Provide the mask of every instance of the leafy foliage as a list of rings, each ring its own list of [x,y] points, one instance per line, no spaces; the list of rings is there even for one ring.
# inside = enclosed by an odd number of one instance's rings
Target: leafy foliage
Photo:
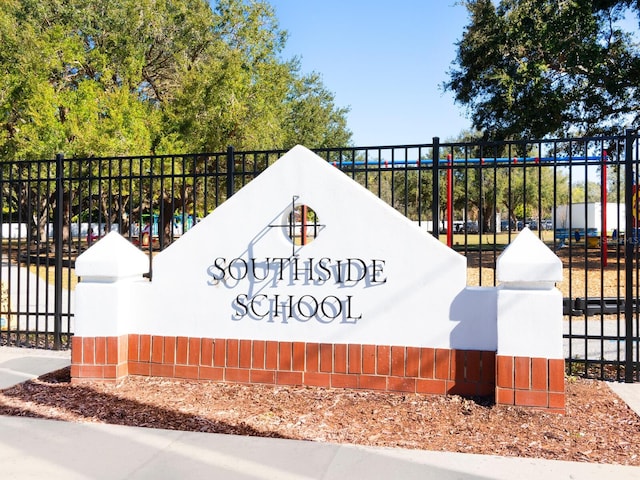
[[[631,33],[621,27],[622,21],[630,11],[640,12],[639,3],[631,1],[609,1],[588,2],[576,0],[501,0],[496,8],[493,0],[465,0],[465,4],[470,14],[470,21],[458,45],[457,58],[444,87],[454,92],[456,101],[469,108],[475,128],[482,131],[486,138],[497,140],[511,138],[542,138],[547,135],[586,134],[607,133],[619,129],[630,121],[637,123],[640,104],[640,51]]]
[[[47,158],[60,151],[69,156],[101,156],[164,153],[180,151],[222,151],[230,144],[239,149],[287,148],[303,141],[310,147],[347,145],[351,135],[346,126],[346,109],[334,106],[333,95],[325,89],[317,75],[303,76],[296,61],[280,60],[287,33],[279,29],[273,8],[263,1],[218,0],[212,9],[205,0],[5,0],[0,11],[0,131],[0,159]]]

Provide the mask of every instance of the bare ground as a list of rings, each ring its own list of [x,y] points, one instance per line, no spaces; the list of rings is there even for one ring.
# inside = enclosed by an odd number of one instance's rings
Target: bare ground
[[[591,250],[577,249],[570,251],[567,247],[554,252],[561,260],[563,264],[563,281],[556,285],[564,297],[616,297],[624,295],[625,283],[625,261],[616,250],[611,250],[605,264],[599,250]],[[486,286],[494,286],[495,278],[495,264],[499,252],[488,251],[480,253],[471,251],[466,254],[468,267],[467,272],[467,284],[471,286],[481,285]],[[634,282],[639,283],[637,273],[634,273]]]
[[[528,409],[495,405],[492,398],[464,398],[457,396],[430,396],[302,387],[245,385],[153,378],[131,377],[119,384],[86,383],[71,385],[67,368],[0,392],[0,414],[46,418],[75,422],[93,422],[178,430],[297,439],[302,440],[508,456],[529,457],[583,462],[640,465],[640,418],[602,382],[573,378],[567,380],[567,406],[565,416]]]

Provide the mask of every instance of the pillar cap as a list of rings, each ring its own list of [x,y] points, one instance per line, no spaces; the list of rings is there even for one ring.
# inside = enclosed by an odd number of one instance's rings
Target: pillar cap
[[[141,275],[149,271],[149,260],[147,256],[117,232],[110,232],[78,257],[75,263],[76,276],[83,277],[117,279]]]
[[[497,281],[503,283],[528,284],[526,283],[539,284],[561,282],[563,278],[561,261],[548,246],[543,243],[529,228],[525,227],[497,259],[496,271]]]

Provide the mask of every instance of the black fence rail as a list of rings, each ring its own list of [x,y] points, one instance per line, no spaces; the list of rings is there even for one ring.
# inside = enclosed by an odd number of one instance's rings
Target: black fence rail
[[[563,315],[579,316],[616,315],[620,314],[626,310],[626,299],[617,297],[578,297],[574,299],[563,298]],[[639,302],[637,298],[632,300],[632,312],[637,314]]]
[[[497,285],[495,267],[498,256],[524,226],[532,230],[563,260],[565,277],[558,287],[564,295],[564,343],[568,369],[571,373],[615,380],[638,381],[639,349],[637,300],[640,296],[637,266],[639,229],[637,224],[638,144],[635,130],[619,136],[491,143],[442,142],[435,137],[430,144],[316,149],[318,155],[404,214],[408,219],[467,257],[469,285]],[[2,246],[0,324],[0,343],[48,348],[68,348],[74,329],[74,259],[107,232],[117,231],[149,254],[149,276],[153,276],[153,257],[283,155],[285,151],[236,151],[231,147],[225,152],[201,154],[104,158],[74,158],[0,163],[0,242]]]

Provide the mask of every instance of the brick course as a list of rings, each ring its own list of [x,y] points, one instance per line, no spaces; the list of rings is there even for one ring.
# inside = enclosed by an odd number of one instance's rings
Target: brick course
[[[229,339],[207,339],[180,337],[167,337],[131,334],[121,337],[73,338],[72,349],[73,382],[92,381],[118,381],[130,374],[246,383],[300,385],[417,393],[440,394],[459,392],[470,395],[492,395],[495,387],[495,352],[488,352],[357,344],[329,344]]]
[[[503,356],[487,351],[422,348],[379,345],[329,344],[251,340],[170,337],[131,334],[118,337],[72,338],[72,382],[93,381],[118,381],[129,375],[140,375],[246,383],[312,386],[402,392],[425,394],[495,395],[496,403],[541,409],[562,414],[565,410],[564,360],[556,359]]]

